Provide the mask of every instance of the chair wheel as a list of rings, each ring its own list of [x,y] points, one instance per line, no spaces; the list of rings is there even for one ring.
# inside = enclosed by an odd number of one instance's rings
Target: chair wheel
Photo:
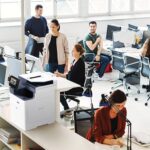
[[[138,98],[135,98],[135,101],[138,101]]]
[[[128,93],[124,94],[128,97]]]
[[[112,94],[112,91],[108,92],[111,94]]]
[[[126,88],[129,89],[130,89],[130,85],[129,87]]]
[[[140,94],[140,90],[138,90],[137,93]]]
[[[145,103],[145,106],[148,106],[148,103]]]

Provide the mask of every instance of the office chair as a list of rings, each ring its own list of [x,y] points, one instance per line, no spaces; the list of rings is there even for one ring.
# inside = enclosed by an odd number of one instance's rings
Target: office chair
[[[130,86],[127,85],[127,80],[128,78],[133,76],[133,75],[137,76],[137,74],[139,71],[140,61],[135,58],[129,56],[125,56],[123,52],[120,52],[113,50],[112,53],[113,62],[112,60],[112,66],[114,70],[117,70],[124,75],[122,80],[120,84],[116,86],[111,88],[113,90],[121,86],[123,86],[127,91],[127,93],[129,88],[130,90]],[[140,93],[139,89],[137,92],[138,93]],[[133,82],[132,84],[134,84]]]
[[[89,66],[86,74],[85,79],[84,87],[81,87],[81,91],[76,93],[73,93],[73,95],[69,95],[65,94],[66,99],[69,99],[70,102],[71,100],[76,102],[77,104],[76,108],[74,109],[77,110],[81,109],[83,108],[79,107],[80,101],[78,98],[82,96],[91,97],[92,96],[90,92],[89,93],[88,88],[91,88],[92,86],[92,82],[93,84],[92,79],[92,78],[95,67],[96,66],[93,65]]]
[[[141,70],[141,75],[146,78],[148,78],[149,82],[149,84],[147,85],[142,85],[142,88],[145,88],[147,90],[145,91],[149,93],[150,91],[150,62],[148,57],[141,57],[141,61],[142,65]],[[149,99],[150,101],[150,94],[146,95],[148,96],[148,99],[146,101],[145,106],[149,105],[148,104]]]
[[[86,138],[86,135],[89,129],[92,127],[94,118],[94,114],[91,113],[96,113],[94,112],[98,109],[96,108],[92,110],[92,109],[79,110],[75,111],[74,112],[74,117],[75,125],[74,123],[75,127],[75,133],[76,133],[85,138]]]

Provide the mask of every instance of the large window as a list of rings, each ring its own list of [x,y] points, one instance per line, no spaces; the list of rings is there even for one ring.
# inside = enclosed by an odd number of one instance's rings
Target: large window
[[[107,13],[108,11],[108,0],[89,0],[89,6],[88,4],[89,8],[88,7],[89,11],[89,14],[94,14],[103,13]]]
[[[150,11],[150,0],[134,0],[134,10],[137,11]]]
[[[0,19],[12,19],[21,17],[21,3],[20,5],[21,0],[0,0]]]
[[[115,13],[116,12],[129,12],[130,10],[130,1],[132,0],[111,0],[111,12]]]
[[[127,14],[146,13],[150,13],[150,0],[24,0],[25,4],[25,8],[28,10],[25,9],[25,17],[29,18],[31,16],[35,15],[35,7],[38,3],[39,4],[43,5],[43,16],[50,18],[54,17],[58,18],[77,17],[82,16],[80,17],[98,16],[103,15],[107,16],[108,15]],[[21,16],[21,0],[0,0],[0,20],[19,20]]]
[[[37,4],[41,4],[43,7],[43,15],[47,17],[53,16],[53,7],[54,9],[53,4],[53,0],[32,0],[31,5],[31,15],[33,16],[35,13],[35,7]]]
[[[57,6],[57,15],[60,16],[65,16],[68,15],[66,16],[77,15],[78,13],[78,0],[56,0],[57,4],[56,2]]]

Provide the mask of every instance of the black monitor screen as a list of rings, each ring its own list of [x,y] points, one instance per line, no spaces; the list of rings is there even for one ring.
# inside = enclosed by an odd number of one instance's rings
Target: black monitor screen
[[[116,31],[121,31],[121,27],[120,26],[108,25],[107,28],[106,39],[109,40],[113,40],[113,32]]]
[[[148,24],[147,25],[149,31],[150,29],[150,25]]]
[[[130,30],[134,29],[132,30],[138,30],[138,26],[132,25],[133,24],[128,24],[128,29],[132,29]]]
[[[6,66],[2,64],[0,64],[0,84],[3,84],[4,86],[5,82],[5,78],[6,70]]]

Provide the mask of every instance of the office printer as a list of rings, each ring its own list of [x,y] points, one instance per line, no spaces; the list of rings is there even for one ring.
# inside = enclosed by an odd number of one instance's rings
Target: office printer
[[[11,116],[12,122],[22,129],[25,130],[29,130],[45,124],[49,124],[54,122],[55,120],[55,103],[56,93],[55,95],[56,89],[56,81],[52,76],[50,73],[38,72],[34,72],[36,73],[33,73],[21,75],[17,78],[13,76],[9,76],[10,94],[10,98]]]

